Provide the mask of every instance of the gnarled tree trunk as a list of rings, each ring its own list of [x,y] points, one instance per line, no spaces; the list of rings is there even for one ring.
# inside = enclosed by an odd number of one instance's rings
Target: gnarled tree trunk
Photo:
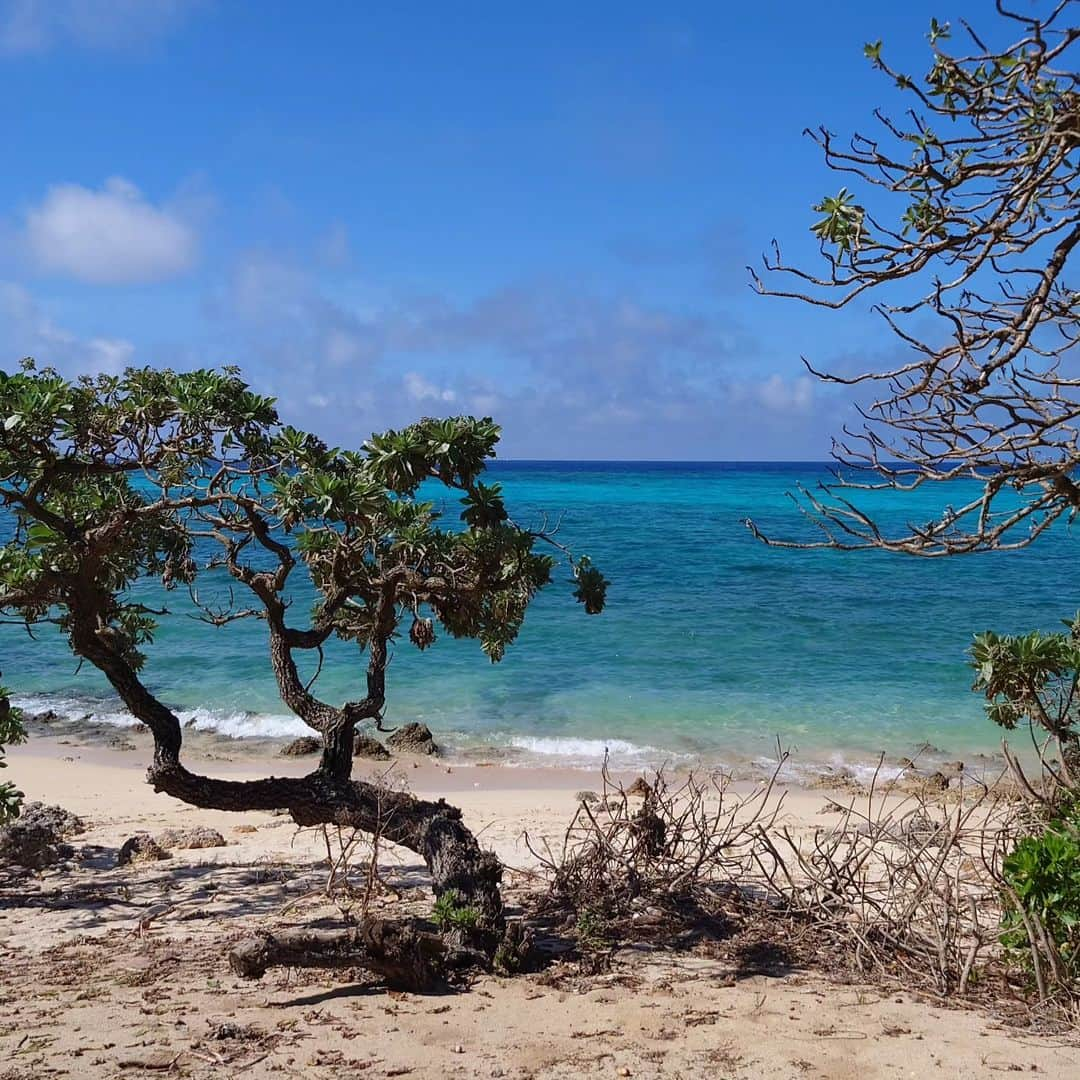
[[[243,811],[287,808],[296,823],[303,826],[330,824],[360,829],[411,850],[422,857],[431,874],[435,897],[452,892],[459,904],[477,912],[476,928],[438,933],[422,921],[370,919],[355,927],[336,932],[297,931],[278,936],[260,932],[234,948],[229,961],[238,974],[258,978],[269,966],[364,966],[380,974],[392,985],[414,990],[430,988],[463,967],[490,967],[506,930],[499,886],[503,866],[492,852],[483,851],[470,830],[463,823],[460,810],[442,800],[429,801],[357,780],[339,780],[319,770],[301,778],[273,777],[251,781],[226,781],[193,774],[178,764],[167,766],[155,764],[148,773],[154,788],[202,808]]]
[[[442,800],[430,801],[351,778],[353,733],[361,708],[336,710],[319,704],[318,714],[303,718],[327,738],[322,761],[315,771],[303,777],[270,777],[249,781],[222,780],[191,773],[180,761],[182,733],[178,717],[149,692],[129,665],[86,623],[76,621],[75,632],[80,652],[104,672],[134,715],[148,725],[155,739],[155,756],[147,777],[154,788],[199,808],[238,811],[287,809],[299,826],[335,825],[356,828],[411,850],[422,858],[430,872],[436,898],[452,891],[458,903],[477,912],[476,927],[467,932],[451,930],[442,935],[417,920],[375,920],[335,933],[260,934],[236,947],[229,962],[239,974],[257,976],[273,965],[324,967],[334,965],[367,966],[395,985],[411,989],[431,987],[456,970],[468,966],[490,967],[506,930],[499,887],[502,867],[495,855],[482,850],[457,809]]]

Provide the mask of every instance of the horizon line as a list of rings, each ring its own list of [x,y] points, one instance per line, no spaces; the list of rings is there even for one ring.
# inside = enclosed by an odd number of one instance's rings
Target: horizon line
[[[497,464],[544,464],[549,465],[572,464],[607,464],[662,465],[666,464],[681,465],[746,465],[759,464],[816,465],[841,465],[835,459],[785,458],[746,458],[732,459],[678,458],[553,458],[509,457],[497,456],[488,460]],[[840,466],[850,468],[856,466]]]

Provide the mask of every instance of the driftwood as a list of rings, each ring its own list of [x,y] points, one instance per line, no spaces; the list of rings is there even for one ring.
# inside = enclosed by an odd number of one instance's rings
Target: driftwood
[[[417,924],[404,920],[367,919],[357,928],[331,931],[298,930],[275,934],[260,932],[241,942],[229,952],[229,964],[236,975],[246,978],[260,978],[269,968],[277,966],[326,968],[363,967],[381,976],[390,986],[411,991],[428,991],[442,982],[451,964],[447,942],[440,934],[420,929]],[[461,964],[468,956],[465,952],[456,957]]]
[[[320,769],[302,778],[270,778],[246,782],[224,781],[195,775],[180,766],[150,769],[152,785],[193,805],[225,810],[286,808],[299,826],[337,825],[360,830],[379,840],[397,844],[421,856],[430,872],[436,898],[448,893],[460,907],[468,907],[475,916],[475,925],[467,934],[457,927],[441,933],[415,920],[362,919],[360,925],[335,931],[292,931],[282,934],[258,933],[234,947],[228,959],[234,971],[242,977],[259,977],[271,966],[322,967],[366,967],[394,987],[413,990],[430,989],[464,967],[490,968],[505,928],[499,885],[503,866],[492,853],[483,851],[461,819],[461,811],[442,801],[426,801],[367,781],[331,779]]]

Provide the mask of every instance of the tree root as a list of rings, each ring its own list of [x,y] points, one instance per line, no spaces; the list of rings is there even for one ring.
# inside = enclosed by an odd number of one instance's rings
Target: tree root
[[[448,973],[461,962],[442,935],[422,929],[416,921],[369,919],[356,927],[332,931],[292,930],[277,934],[259,932],[240,942],[229,953],[229,963],[234,973],[243,978],[259,979],[270,967],[280,966],[326,968],[362,967],[379,975],[392,987],[416,992],[431,990],[444,983]]]
[[[242,978],[257,979],[276,966],[316,968],[360,967],[379,975],[389,987],[416,992],[428,992],[446,985],[467,970],[523,970],[532,944],[520,921],[510,923],[500,938],[490,932],[453,930],[437,934],[424,920],[367,918],[357,926],[338,930],[291,930],[276,934],[261,930],[236,944],[227,957],[234,973]]]

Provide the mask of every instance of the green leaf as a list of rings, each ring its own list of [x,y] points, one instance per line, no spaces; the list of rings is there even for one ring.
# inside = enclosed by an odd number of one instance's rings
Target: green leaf
[[[592,563],[588,556],[582,556],[574,566],[574,576],[577,586],[573,595],[578,602],[583,604],[587,615],[599,614],[605,606],[607,590],[610,583]]]

